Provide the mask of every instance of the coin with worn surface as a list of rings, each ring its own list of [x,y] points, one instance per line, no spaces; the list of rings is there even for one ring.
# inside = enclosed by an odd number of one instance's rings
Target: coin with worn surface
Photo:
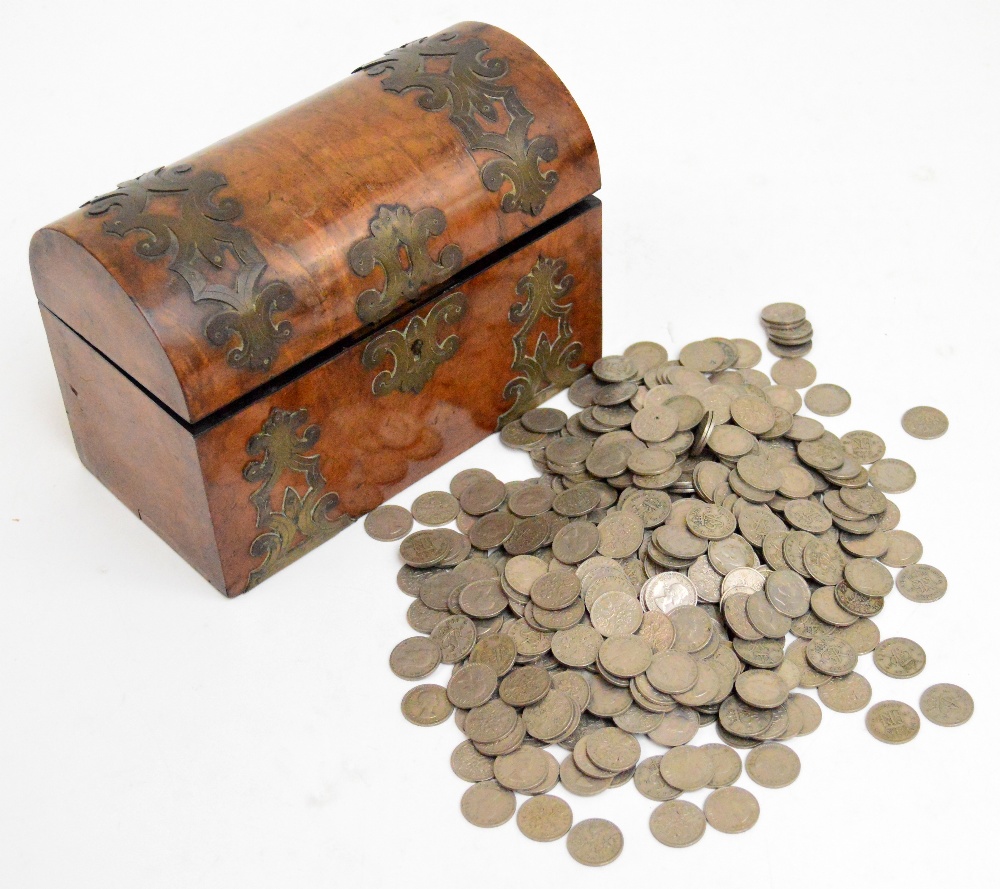
[[[620,855],[624,845],[624,840],[621,830],[613,823],[604,819],[592,818],[577,823],[569,832],[567,839],[567,848],[571,857],[579,863],[588,866],[601,866],[609,864]]]
[[[763,709],[768,709],[780,706],[787,699],[788,689],[777,675],[769,670],[759,669],[749,669],[744,671],[736,678],[735,687],[736,692],[747,704]]]
[[[824,675],[835,677],[844,676],[854,670],[858,662],[858,656],[853,647],[843,640],[830,636],[822,636],[811,639],[805,649],[805,656],[810,666]]]
[[[684,745],[670,749],[663,756],[660,763],[661,775],[668,784],[683,791],[694,791],[707,787],[715,774],[715,764],[711,754],[700,747]]]
[[[875,433],[865,430],[854,430],[843,435],[840,439],[846,453],[854,457],[862,464],[871,464],[885,456],[886,450],[885,441]]]
[[[845,676],[834,678],[829,682],[819,687],[818,692],[819,698],[827,707],[836,712],[847,713],[858,712],[869,705],[872,695],[872,687],[866,678],[857,672],[851,672]]]
[[[706,799],[704,805],[704,814],[708,824],[721,832],[731,834],[742,833],[754,826],[758,819],[760,811],[759,803],[752,793],[740,787],[725,787],[713,791]]]
[[[462,797],[460,806],[462,814],[469,822],[478,827],[486,828],[497,827],[507,822],[514,815],[516,807],[516,798],[514,793],[504,788],[494,779],[474,784],[466,790]]]
[[[632,635],[641,625],[643,613],[641,605],[633,596],[623,592],[607,592],[597,599],[590,611],[593,626],[605,637]]]
[[[573,755],[569,754],[560,765],[560,781],[567,791],[578,796],[594,796],[609,788],[613,777],[596,778],[583,773],[575,763]]]
[[[544,794],[529,799],[523,803],[517,813],[516,822],[519,829],[527,838],[540,842],[550,842],[559,839],[568,833],[572,825],[573,817],[571,808],[563,799]]]
[[[742,772],[742,763],[739,756],[729,745],[710,743],[702,745],[701,749],[709,754],[713,762],[714,769],[713,776],[708,785],[712,788],[719,788],[731,785],[739,778]]]
[[[424,678],[434,671],[441,662],[441,649],[437,642],[427,637],[419,636],[406,639],[397,644],[391,653],[389,660],[390,668],[394,674],[404,679],[413,680]]]
[[[897,573],[895,581],[896,587],[905,598],[918,603],[928,603],[936,601],[943,597],[947,590],[947,579],[941,571],[929,565],[918,563],[905,567]]]
[[[450,763],[453,772],[461,779],[471,783],[491,780],[494,776],[493,766],[494,758],[483,754],[478,751],[470,740],[464,740],[454,750],[451,756]]]
[[[422,524],[434,526],[446,524],[457,517],[459,509],[459,500],[450,493],[445,491],[430,491],[420,495],[414,500],[410,511],[414,519]]]
[[[885,552],[877,559],[887,566],[897,568],[904,568],[918,563],[923,555],[923,544],[916,536],[909,532],[897,529],[892,529],[885,532],[885,536],[888,544]]]
[[[805,358],[784,358],[773,364],[770,375],[776,384],[791,386],[796,389],[801,389],[812,385],[815,381],[817,374],[815,366]]]
[[[830,417],[837,416],[846,412],[851,407],[851,395],[842,387],[832,384],[818,384],[808,390],[804,398],[805,405],[814,413],[821,416]]]
[[[930,721],[939,726],[952,727],[964,724],[972,717],[974,710],[974,703],[970,693],[958,686],[947,682],[928,687],[922,694],[919,701],[920,710]]]
[[[799,758],[795,751],[783,744],[770,742],[750,750],[746,760],[747,775],[756,783],[762,786],[774,789],[788,786],[798,777],[801,767]]]
[[[410,722],[419,726],[428,726],[437,725],[447,720],[453,712],[453,706],[449,700],[445,688],[435,684],[423,684],[410,689],[402,699],[401,707],[404,717]]]
[[[511,753],[498,756],[494,762],[494,773],[497,780],[503,787],[518,792],[526,792],[539,785],[545,780],[548,769],[547,753],[538,747],[522,746]]]
[[[400,545],[400,555],[411,568],[427,568],[441,564],[448,558],[451,548],[450,542],[440,531],[428,530],[422,530],[410,534],[403,539]]]
[[[650,830],[655,839],[666,846],[681,848],[693,845],[704,836],[706,825],[705,815],[697,805],[683,800],[672,800],[661,803],[650,816]]]
[[[394,541],[402,538],[412,530],[413,517],[407,509],[401,506],[389,504],[383,504],[371,512],[365,517],[364,526],[366,533],[374,539],[385,542]]]
[[[616,727],[610,727],[598,730],[587,736],[587,755],[598,768],[613,772],[621,772],[635,766],[640,757],[640,745],[633,735]]]
[[[872,486],[885,493],[900,493],[910,490],[916,482],[916,474],[913,468],[907,462],[894,458],[884,458],[875,462],[869,469],[870,479]]]
[[[928,406],[919,406],[907,410],[902,417],[902,427],[911,436],[920,439],[929,440],[939,438],[947,432],[949,424],[948,418],[943,412],[936,408]]]
[[[882,673],[893,678],[910,678],[920,673],[926,665],[926,655],[923,649],[918,643],[903,637],[892,637],[881,641],[874,650],[873,657],[875,665]]]
[[[497,689],[497,675],[491,667],[481,663],[467,663],[453,672],[447,686],[448,698],[454,706],[463,709],[469,709],[482,705],[490,699]]]
[[[888,744],[901,744],[912,740],[919,731],[920,723],[919,716],[913,708],[902,702],[889,700],[877,703],[868,710],[865,719],[867,730],[877,739]]]
[[[661,755],[654,755],[644,760],[637,765],[633,776],[633,782],[640,794],[649,799],[656,801],[665,801],[675,799],[683,792],[679,789],[671,786],[663,779],[660,769]]]

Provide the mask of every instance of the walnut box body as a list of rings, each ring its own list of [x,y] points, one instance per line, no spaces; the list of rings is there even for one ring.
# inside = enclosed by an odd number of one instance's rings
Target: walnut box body
[[[259,583],[391,496],[579,377],[601,352],[601,234],[598,160],[587,122],[557,76],[530,48],[489,24],[465,23],[387,54],[324,92],[178,163],[130,180],[35,234],[31,247],[32,276],[76,445],[82,461],[108,488],[219,590],[234,596]]]

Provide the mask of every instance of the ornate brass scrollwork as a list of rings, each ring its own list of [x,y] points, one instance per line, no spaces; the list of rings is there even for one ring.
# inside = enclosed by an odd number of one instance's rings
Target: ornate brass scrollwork
[[[352,519],[346,515],[332,521],[328,515],[339,503],[338,494],[324,490],[326,482],[319,468],[320,454],[309,454],[321,435],[319,425],[305,426],[309,417],[306,409],[291,411],[274,408],[260,430],[247,443],[247,453],[255,458],[244,467],[243,476],[248,482],[261,484],[249,498],[257,511],[257,528],[264,530],[250,545],[250,554],[264,560],[250,573],[247,585],[248,590],[334,535],[351,523]],[[304,477],[307,487],[303,494],[290,484],[285,487],[280,510],[273,509],[272,492],[286,473]]]
[[[464,314],[467,304],[465,296],[457,291],[438,301],[425,316],[414,315],[403,331],[389,330],[372,339],[364,350],[361,361],[366,370],[375,370],[388,358],[393,358],[392,370],[383,370],[374,377],[372,384],[373,395],[382,396],[394,391],[416,394],[420,392],[441,364],[455,355],[461,343],[459,335],[454,333],[438,343],[438,325],[457,323]]]
[[[371,274],[378,264],[386,277],[382,290],[373,288],[364,291],[357,297],[356,308],[358,317],[365,323],[377,321],[388,314],[398,305],[418,296],[423,288],[445,281],[462,266],[462,252],[457,244],[448,244],[442,248],[436,261],[431,255],[428,242],[431,238],[442,234],[446,226],[445,214],[432,206],[413,213],[406,205],[381,205],[369,223],[371,235],[354,244],[347,255],[350,265],[355,274],[363,278]]]
[[[579,341],[574,341],[569,316],[573,307],[573,302],[559,302],[574,286],[572,275],[563,275],[567,264],[561,259],[550,259],[540,255],[530,272],[520,279],[515,292],[525,300],[513,305],[509,313],[510,323],[522,325],[513,338],[514,354],[512,369],[519,374],[508,382],[503,392],[504,398],[515,402],[498,420],[498,429],[520,416],[546,399],[554,390],[568,386],[586,372],[586,364],[573,364],[582,356],[583,346]],[[533,353],[528,354],[528,338],[543,316],[557,321],[557,336],[552,342],[544,330],[539,333]]]
[[[294,300],[292,289],[280,280],[263,281],[268,265],[249,232],[234,223],[242,214],[241,204],[233,197],[216,198],[216,193],[228,184],[224,175],[210,170],[195,171],[188,165],[156,169],[84,204],[88,216],[114,216],[103,223],[104,232],[122,238],[134,232],[142,233],[135,245],[135,253],[149,261],[169,257],[169,267],[185,281],[195,304],[208,300],[221,308],[206,321],[205,335],[213,345],[225,348],[235,337],[237,344],[227,352],[227,362],[234,367],[266,372],[277,356],[279,345],[290,337],[293,329],[287,320],[275,322],[276,313],[289,310]],[[227,253],[236,259],[236,271],[226,269]],[[180,211],[158,212],[166,202]]]
[[[426,90],[417,102],[423,109],[434,112],[447,108],[450,121],[460,133],[470,153],[485,151],[497,155],[480,166],[482,184],[491,192],[499,192],[506,180],[511,186],[500,201],[503,212],[540,213],[559,179],[556,170],[541,171],[540,162],[552,162],[559,152],[555,139],[547,135],[527,136],[535,115],[525,107],[512,84],[501,82],[509,72],[509,63],[503,58],[484,58],[491,48],[477,36],[460,39],[453,33],[446,33],[409,43],[358,69],[372,76],[386,75],[381,82],[384,90],[400,94],[412,89]],[[499,132],[482,124],[497,125],[501,121],[499,104],[508,120],[505,132]],[[446,62],[448,67],[443,70],[434,62]]]

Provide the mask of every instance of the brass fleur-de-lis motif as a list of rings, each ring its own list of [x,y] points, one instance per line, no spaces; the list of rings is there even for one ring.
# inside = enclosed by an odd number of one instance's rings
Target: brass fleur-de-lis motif
[[[378,265],[386,278],[381,290],[373,288],[364,291],[357,297],[356,308],[358,317],[365,323],[377,321],[390,313],[400,304],[419,296],[423,288],[445,281],[462,266],[462,252],[456,243],[442,247],[436,260],[430,255],[429,240],[443,233],[446,226],[445,215],[441,210],[431,207],[421,209],[414,213],[406,205],[380,205],[369,223],[371,235],[353,244],[347,256],[353,272],[360,277],[368,277]]]
[[[510,66],[505,58],[486,58],[490,46],[477,36],[460,39],[453,33],[444,33],[409,43],[358,69],[372,76],[385,76],[382,81],[383,90],[400,94],[416,88],[427,92],[417,100],[421,108],[434,112],[447,108],[450,122],[459,131],[470,153],[487,151],[495,155],[480,166],[481,181],[490,192],[499,192],[505,181],[511,186],[501,199],[501,210],[536,215],[542,212],[548,196],[560,180],[556,170],[541,171],[540,163],[553,161],[558,153],[557,141],[549,135],[527,135],[535,116],[523,104],[514,86],[504,81]],[[501,107],[508,122],[504,133],[483,126],[482,120],[492,125],[499,124]],[[448,62],[444,70],[434,62]]]
[[[169,256],[169,268],[184,280],[195,303],[208,302],[219,308],[205,323],[205,336],[214,346],[225,347],[235,338],[237,342],[227,353],[227,362],[233,367],[266,372],[277,357],[279,346],[292,335],[291,323],[275,320],[275,314],[290,309],[294,300],[291,288],[281,280],[264,280],[268,265],[249,232],[234,223],[243,214],[241,205],[234,197],[217,198],[216,193],[228,184],[223,174],[209,170],[194,170],[189,164],[168,168],[160,168],[121,184],[117,189],[83,204],[88,216],[108,216],[102,227],[107,234],[122,238],[134,232],[142,233],[134,247],[136,254],[151,261]],[[159,212],[165,199],[179,207],[180,212]],[[235,258],[236,271],[225,271],[227,254]]]
[[[574,339],[569,317],[573,307],[573,302],[559,302],[574,286],[572,275],[564,275],[566,264],[562,259],[551,259],[540,255],[530,272],[520,279],[515,292],[525,300],[513,305],[509,313],[510,323],[522,325],[513,337],[514,357],[512,368],[518,375],[509,381],[504,390],[504,399],[514,399],[512,406],[498,419],[498,429],[540,404],[556,390],[568,386],[586,373],[586,364],[576,364],[583,352],[583,345]],[[538,335],[533,353],[528,354],[529,336],[543,316],[557,321],[557,337],[551,341],[544,330]]]
[[[261,484],[249,498],[257,512],[257,527],[263,531],[250,545],[250,554],[264,561],[250,573],[246,589],[250,589],[340,531],[353,520],[346,515],[332,521],[328,515],[339,503],[338,493],[325,491],[326,482],[319,466],[320,454],[310,453],[321,435],[319,425],[306,425],[309,416],[306,409],[291,411],[274,408],[258,433],[252,436],[247,445],[247,453],[255,458],[244,467],[243,475],[248,482]],[[276,510],[272,501],[273,491],[283,477],[289,475],[303,477],[307,487],[303,493],[291,484],[285,487],[280,510]]]
[[[379,372],[372,381],[372,391],[375,396],[382,396],[394,391],[416,394],[420,392],[441,364],[455,355],[461,343],[459,335],[454,333],[438,343],[438,326],[444,324],[456,324],[466,311],[467,302],[463,293],[455,292],[438,301],[425,316],[414,315],[403,330],[389,330],[372,339],[364,350],[361,360],[366,369],[375,371],[388,357],[393,360],[393,368]]]

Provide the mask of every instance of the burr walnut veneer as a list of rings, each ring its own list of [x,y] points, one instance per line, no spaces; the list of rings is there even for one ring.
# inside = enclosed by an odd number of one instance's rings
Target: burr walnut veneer
[[[576,379],[601,352],[601,235],[598,158],[586,121],[554,71],[518,39],[490,25],[465,23],[386,54],[324,92],[180,162],[125,182],[36,234],[31,245],[32,274],[76,445],[84,465],[219,590],[238,595],[322,542],[353,520]]]

